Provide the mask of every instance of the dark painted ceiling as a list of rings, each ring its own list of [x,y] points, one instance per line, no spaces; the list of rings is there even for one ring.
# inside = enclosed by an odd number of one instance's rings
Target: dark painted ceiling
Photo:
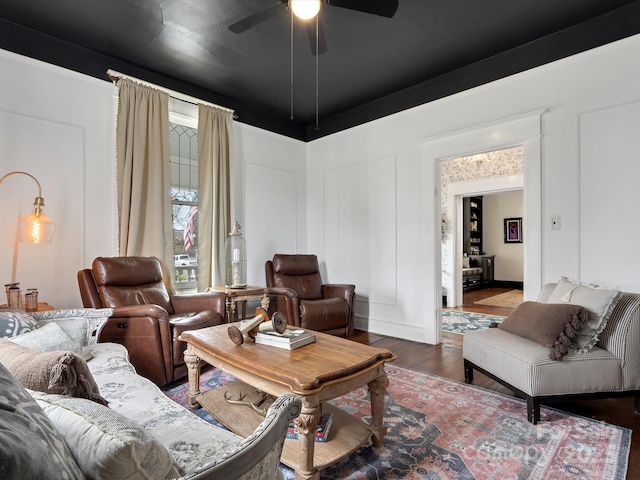
[[[242,122],[306,141],[320,137],[635,34],[640,33],[640,1],[616,0],[400,0],[397,12],[391,19],[325,4],[319,13],[328,51],[316,57],[312,55],[306,28],[297,20],[294,29],[294,119],[290,121],[290,15],[284,6],[275,6],[282,11],[241,34],[230,32],[229,25],[278,1],[271,0],[0,0],[0,47],[107,80],[106,69],[112,69],[234,109]],[[316,58],[318,62],[319,129],[315,127]]]

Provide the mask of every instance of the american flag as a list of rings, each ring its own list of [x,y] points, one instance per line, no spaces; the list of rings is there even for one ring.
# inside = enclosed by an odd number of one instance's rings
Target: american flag
[[[184,245],[185,251],[189,251],[193,245],[194,220],[197,213],[197,206],[192,206],[188,214],[186,227],[184,233]]]

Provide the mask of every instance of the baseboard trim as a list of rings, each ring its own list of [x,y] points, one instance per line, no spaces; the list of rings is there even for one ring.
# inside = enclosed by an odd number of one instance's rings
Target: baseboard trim
[[[524,282],[510,281],[498,281],[494,280],[494,281],[490,283],[489,287],[502,288],[523,289],[524,287]]]

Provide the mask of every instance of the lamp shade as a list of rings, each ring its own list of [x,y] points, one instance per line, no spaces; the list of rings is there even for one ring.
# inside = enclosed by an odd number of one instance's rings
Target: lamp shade
[[[320,7],[320,0],[291,0],[290,5],[292,9],[294,14],[299,18],[305,20],[310,19],[314,17],[318,14]]]
[[[20,219],[20,224],[19,237],[21,242],[48,244],[51,242],[55,229],[55,224],[51,219],[41,212],[34,211],[34,212]]]
[[[32,175],[28,173],[20,171],[14,171],[7,174],[0,178],[0,184],[8,177],[14,175],[24,175],[30,177],[36,182],[38,189],[38,195],[34,201],[34,209],[33,213],[20,219],[19,232],[19,238],[20,242],[47,244],[51,242],[55,228],[54,222],[48,217],[42,213],[42,209],[45,205],[42,195],[42,190],[39,181]]]

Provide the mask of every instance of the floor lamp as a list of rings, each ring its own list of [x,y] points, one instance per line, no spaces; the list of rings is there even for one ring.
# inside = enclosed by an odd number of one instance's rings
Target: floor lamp
[[[41,211],[45,205],[40,184],[34,176],[28,173],[20,171],[14,171],[7,174],[0,178],[0,184],[10,176],[19,174],[28,176],[36,182],[38,189],[38,195],[34,201],[34,211],[30,214],[20,219],[17,240],[21,242],[41,244],[47,244],[51,242],[55,229],[55,223]],[[16,241],[14,251],[11,285],[16,285],[15,279],[17,260],[17,254],[18,246]]]

